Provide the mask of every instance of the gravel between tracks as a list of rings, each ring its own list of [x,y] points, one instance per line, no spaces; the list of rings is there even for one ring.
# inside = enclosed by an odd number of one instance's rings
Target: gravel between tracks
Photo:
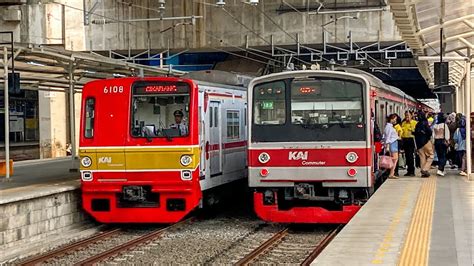
[[[170,232],[165,232],[162,237],[145,245],[139,247],[130,252],[116,257],[103,263],[107,265],[112,264],[133,264],[137,265],[150,264],[197,264],[212,263],[224,252],[232,250],[234,246],[248,237],[256,239],[254,247],[260,244],[279,230],[270,226],[265,226],[262,222],[252,218],[244,217],[216,217],[210,220],[197,221],[192,224]],[[230,263],[229,259],[219,262]]]
[[[284,225],[272,224],[267,224],[254,218],[246,217],[230,217],[222,216],[207,220],[199,220],[186,226],[165,233],[159,238],[151,242],[138,247],[126,253],[110,259],[102,263],[102,265],[144,265],[181,264],[194,265],[198,264],[205,265],[227,265],[235,263],[258,247],[277,232],[284,228]],[[258,258],[256,264],[299,264],[307,257],[330,230],[324,227],[316,226],[289,230],[289,234],[277,245],[267,253]]]

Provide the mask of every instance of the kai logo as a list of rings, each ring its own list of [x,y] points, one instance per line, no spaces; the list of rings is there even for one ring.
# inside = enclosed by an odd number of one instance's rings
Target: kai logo
[[[112,158],[110,157],[99,157],[98,162],[99,163],[103,164],[105,163],[109,164],[112,163]]]
[[[308,156],[308,151],[290,151],[289,154],[289,160],[307,160]]]

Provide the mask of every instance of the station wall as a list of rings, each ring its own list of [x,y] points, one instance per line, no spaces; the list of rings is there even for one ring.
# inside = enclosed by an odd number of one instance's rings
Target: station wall
[[[347,36],[351,30],[355,42],[389,42],[401,40],[389,10],[380,11],[309,15],[304,12],[289,11],[281,12],[282,0],[262,1],[256,7],[244,4],[239,0],[227,0],[224,9],[209,5],[216,1],[201,1],[179,0],[166,0],[166,8],[162,17],[191,16],[203,16],[192,26],[189,20],[178,20],[139,22],[123,22],[130,19],[160,18],[158,1],[136,0],[130,5],[125,5],[123,1],[105,0],[100,1],[90,0],[61,0],[51,1],[29,0],[27,5],[0,6],[0,27],[4,30],[15,30],[15,39],[23,43],[44,44],[62,44],[66,49],[79,51],[88,50],[100,51],[115,50],[167,49],[188,49],[214,51],[213,48],[230,48],[245,45],[247,37],[249,46],[268,46],[272,35],[276,45],[295,45],[295,34],[299,34],[301,44],[322,44],[323,25],[328,24],[324,27],[328,33],[328,43],[347,42]],[[343,8],[358,6],[363,10],[365,5],[369,6],[381,2],[377,0],[338,0],[332,2]],[[305,6],[308,1],[302,0],[286,0],[294,6]],[[313,4],[311,11],[315,11],[317,2]],[[244,26],[238,23],[234,18],[240,21]],[[359,17],[355,20],[348,17]]]
[[[352,31],[355,42],[392,41],[401,40],[395,26],[390,11],[361,12],[358,19],[341,19],[331,23],[336,18],[352,16],[357,16],[357,12],[340,14],[309,15],[305,13],[291,12],[282,13],[277,11],[282,5],[282,1],[260,1],[259,5],[255,7],[241,3],[241,1],[227,1],[224,9],[202,4],[198,1],[178,0],[167,0],[164,17],[189,16],[205,16],[201,19],[196,19],[196,25],[185,25],[179,24],[183,20],[122,23],[116,23],[112,20],[123,20],[141,18],[159,18],[158,3],[154,1],[140,0],[134,1],[132,6],[126,6],[121,1],[105,0],[100,2],[99,7],[94,11],[101,16],[91,15],[90,24],[85,27],[87,50],[116,50],[157,48],[166,48],[169,44],[171,49],[209,49],[215,47],[243,46],[248,35],[249,46],[268,46],[272,34],[277,45],[295,45],[295,35],[299,33],[300,43],[322,43],[322,25],[328,23],[325,28],[328,32],[328,42],[333,43],[347,42],[347,34]],[[361,0],[351,0],[341,1],[336,1],[348,6],[360,4]],[[307,1],[291,1],[286,2],[296,6],[305,6]],[[93,6],[94,0],[86,0],[86,6]],[[232,16],[241,21],[246,27],[235,21]],[[280,27],[285,29],[291,36],[280,29]],[[256,9],[264,10],[264,14]],[[211,4],[216,1],[206,1]],[[266,15],[272,18],[274,24]],[[375,1],[361,1],[366,3]]]

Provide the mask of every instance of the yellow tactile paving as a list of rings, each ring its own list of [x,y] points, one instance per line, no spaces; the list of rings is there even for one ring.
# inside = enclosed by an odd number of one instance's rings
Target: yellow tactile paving
[[[431,231],[435,200],[436,188],[436,177],[432,177],[425,180],[421,187],[409,229],[407,238],[400,257],[399,266],[423,266],[428,265],[428,261]]]

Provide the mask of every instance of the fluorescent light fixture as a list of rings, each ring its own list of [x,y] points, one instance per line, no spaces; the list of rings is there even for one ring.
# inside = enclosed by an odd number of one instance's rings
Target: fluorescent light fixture
[[[46,66],[46,65],[32,61],[29,61],[26,63],[32,65],[37,66]]]

